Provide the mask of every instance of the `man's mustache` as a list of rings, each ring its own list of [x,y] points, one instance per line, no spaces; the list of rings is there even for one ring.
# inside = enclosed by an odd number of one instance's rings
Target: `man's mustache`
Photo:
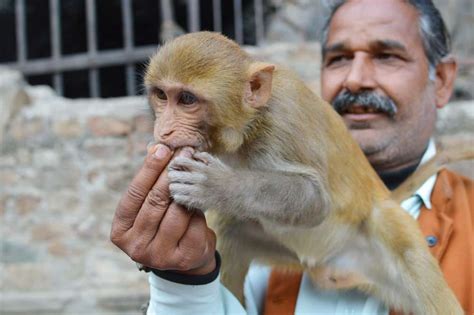
[[[370,91],[365,91],[358,93],[351,93],[350,91],[344,90],[337,95],[334,99],[332,103],[333,108],[341,115],[345,113],[350,112],[351,107],[355,105],[362,106],[380,113],[386,113],[389,117],[393,117],[397,112],[397,107],[395,103],[391,98],[377,94],[376,92]]]

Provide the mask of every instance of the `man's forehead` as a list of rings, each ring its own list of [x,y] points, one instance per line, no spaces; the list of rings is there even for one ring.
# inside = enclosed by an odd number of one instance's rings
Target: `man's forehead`
[[[386,41],[398,42],[402,44],[421,40],[419,32],[417,11],[411,5],[405,1],[399,0],[352,0],[345,3],[337,10],[331,21],[328,31],[328,46],[338,43],[343,43],[347,46],[363,40],[367,45],[371,43],[372,45]]]

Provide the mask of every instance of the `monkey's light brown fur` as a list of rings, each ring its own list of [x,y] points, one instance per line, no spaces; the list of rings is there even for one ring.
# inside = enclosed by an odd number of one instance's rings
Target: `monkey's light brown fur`
[[[229,39],[214,33],[202,32],[182,36],[164,45],[150,61],[145,80],[149,92],[150,104],[157,114],[155,139],[172,147],[192,146],[213,155],[197,154],[196,161],[177,158],[170,166],[170,190],[175,200],[186,206],[213,210],[207,213],[209,223],[218,235],[218,248],[223,258],[222,282],[243,302],[243,279],[253,258],[276,266],[307,271],[317,285],[329,288],[357,288],[376,296],[393,308],[417,314],[463,314],[459,304],[444,280],[437,263],[430,253],[415,221],[390,198],[390,194],[371,167],[358,145],[351,137],[339,115],[315,94],[292,72],[282,67],[254,60]],[[182,105],[182,91],[188,91],[197,97],[191,105]]]

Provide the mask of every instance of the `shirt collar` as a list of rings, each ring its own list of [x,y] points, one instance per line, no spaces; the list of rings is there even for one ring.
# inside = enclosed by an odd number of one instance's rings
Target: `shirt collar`
[[[431,209],[432,205],[430,200],[431,196],[437,176],[436,173],[427,180],[415,191],[414,195],[419,197],[422,201],[424,205],[427,209]],[[423,156],[419,165],[422,165],[435,156],[436,152],[436,147],[433,139],[430,139],[428,147]]]

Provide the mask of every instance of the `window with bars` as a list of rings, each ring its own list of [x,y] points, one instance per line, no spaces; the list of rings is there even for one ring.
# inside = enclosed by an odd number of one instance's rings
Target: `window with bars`
[[[110,97],[140,94],[143,69],[149,56],[153,54],[162,40],[178,33],[208,30],[221,32],[243,45],[257,45],[263,41],[265,16],[271,11],[271,0],[112,0],[108,1],[90,0],[5,0],[0,5],[0,34],[6,45],[0,49],[0,65],[6,65],[17,69],[25,75],[30,84],[46,84],[51,86],[61,95],[72,98],[83,97]]]

